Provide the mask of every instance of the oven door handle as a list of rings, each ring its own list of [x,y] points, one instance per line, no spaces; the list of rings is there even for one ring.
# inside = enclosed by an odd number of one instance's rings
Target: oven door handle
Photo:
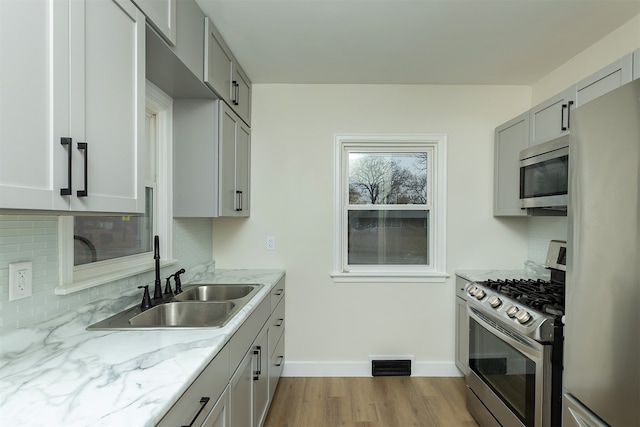
[[[485,328],[489,332],[501,340],[505,342],[521,352],[531,359],[537,364],[543,361],[544,355],[541,344],[536,344],[540,346],[540,349],[536,348],[532,343],[523,343],[504,333],[496,329],[493,325],[489,324],[472,310],[472,306],[468,306],[467,309],[469,316],[474,319],[477,323]]]

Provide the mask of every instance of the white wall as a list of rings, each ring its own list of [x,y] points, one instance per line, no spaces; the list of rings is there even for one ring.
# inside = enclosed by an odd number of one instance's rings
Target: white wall
[[[535,84],[533,88],[533,106],[560,92],[579,81],[636,49],[640,48],[640,14],[632,18],[628,22],[571,59]]]
[[[457,269],[500,268],[521,268],[527,255],[527,222],[521,218],[499,220],[492,217],[493,153],[494,128],[529,107],[531,98],[529,87],[337,85],[255,85],[253,89],[252,156],[252,211],[249,220],[214,219],[214,257],[219,268],[285,267],[287,271],[287,371],[296,375],[316,373],[320,368],[325,374],[350,373],[340,369],[342,362],[367,363],[369,355],[392,354],[415,355],[418,363],[426,363],[430,374],[438,374],[439,362],[445,362],[444,374],[453,373],[454,329],[454,276],[444,284],[334,284],[329,275],[332,269],[333,153],[333,133],[444,133],[448,135],[448,161],[447,270],[451,275]],[[276,236],[276,251],[265,251],[266,236]],[[320,362],[315,364],[300,366],[303,362]]]

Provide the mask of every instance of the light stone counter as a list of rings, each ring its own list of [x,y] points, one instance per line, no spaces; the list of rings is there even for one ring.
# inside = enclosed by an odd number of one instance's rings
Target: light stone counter
[[[259,283],[265,285],[224,328],[216,329],[161,331],[86,331],[86,327],[140,302],[142,292],[137,289],[122,297],[98,301],[33,327],[20,329],[0,336],[0,426],[41,426],[56,427],[95,426],[134,427],[153,426],[159,421],[230,338],[253,310],[285,274],[285,270],[209,270],[205,267],[201,271],[189,272],[189,280],[183,280],[183,286],[193,283]]]
[[[549,280],[550,272],[542,265],[531,262],[526,262],[524,270],[455,270],[455,275],[469,281],[477,282],[489,280],[521,279],[540,279]]]

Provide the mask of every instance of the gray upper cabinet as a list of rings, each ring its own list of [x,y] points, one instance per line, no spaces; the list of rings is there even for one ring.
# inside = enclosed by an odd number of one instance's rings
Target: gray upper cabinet
[[[205,17],[204,66],[204,82],[220,96],[226,103],[231,104],[231,96],[233,88],[232,84],[233,62],[233,57],[231,53],[227,48],[222,39],[209,19]]]
[[[250,205],[250,128],[221,100],[190,100],[176,99],[174,103],[174,189],[173,193],[174,207],[174,217],[215,217],[219,216],[240,217],[248,217]]]
[[[204,59],[204,82],[223,100],[231,107],[246,124],[250,126],[251,100],[251,83],[246,75],[209,18],[205,18]]]
[[[239,217],[250,217],[250,129],[225,103],[219,102],[219,128],[218,132],[219,150],[219,178],[220,216]]]
[[[132,0],[147,18],[147,22],[153,26],[171,46],[176,46],[176,4],[177,0]]]
[[[49,0],[45,1],[0,2],[0,54],[3,64],[0,82],[0,208],[11,209],[86,212],[109,212],[128,213],[145,212],[144,176],[146,157],[144,138],[145,72],[145,18],[129,0],[94,0],[66,2]]]
[[[232,104],[237,114],[248,124],[250,124],[251,102],[251,84],[248,78],[240,68],[236,66],[233,70],[232,88],[233,86],[232,95]]]
[[[640,48],[633,53],[633,80],[638,79],[640,78]]]
[[[519,153],[528,147],[529,137],[529,112],[526,112],[496,128],[495,132],[494,163],[494,197],[493,216],[527,216],[527,211],[519,208]]]
[[[563,92],[537,105],[530,110],[530,134],[529,145],[531,146],[552,140],[569,133],[570,125],[570,116],[571,112],[575,106],[575,86],[573,86]]]
[[[632,80],[633,64],[633,54],[630,53],[617,61],[602,69],[588,77],[578,82],[576,86],[576,107],[583,105],[594,99],[627,83]]]

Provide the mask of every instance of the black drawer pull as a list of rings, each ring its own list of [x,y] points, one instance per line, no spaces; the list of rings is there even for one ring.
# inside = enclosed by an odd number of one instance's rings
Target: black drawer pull
[[[284,321],[284,319],[282,318],[279,319],[278,318],[274,326],[278,327],[282,326],[282,325]]]
[[[284,290],[282,289],[278,289],[275,293],[276,296],[279,296],[283,294]]]
[[[284,357],[283,356],[279,356],[278,358],[278,362],[274,365],[277,367],[281,367],[283,363],[284,359]]]
[[[184,425],[180,427],[192,427],[197,419],[200,415],[211,398],[207,397],[202,397],[200,400],[201,407],[200,408],[189,425]]]

